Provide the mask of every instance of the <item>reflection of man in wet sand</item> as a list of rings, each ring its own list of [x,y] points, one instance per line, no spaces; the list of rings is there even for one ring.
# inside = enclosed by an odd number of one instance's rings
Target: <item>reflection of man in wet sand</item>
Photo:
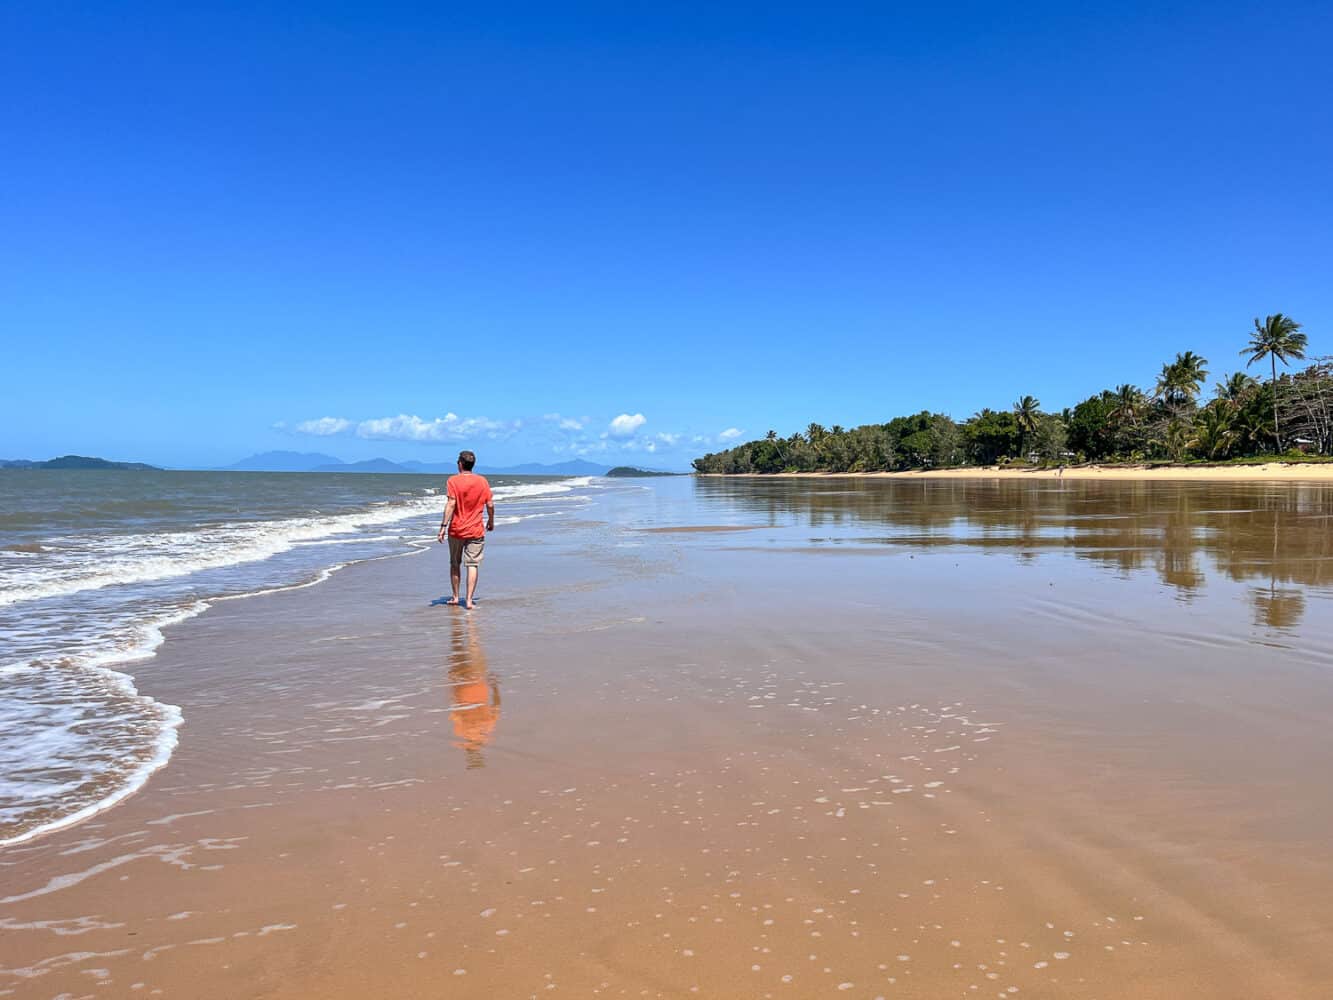
[[[450,714],[455,734],[454,745],[465,751],[468,768],[484,767],[482,748],[491,741],[499,716],[501,703],[498,679],[489,675],[487,662],[471,618],[461,616],[454,623],[451,646],[449,673],[451,698]]]

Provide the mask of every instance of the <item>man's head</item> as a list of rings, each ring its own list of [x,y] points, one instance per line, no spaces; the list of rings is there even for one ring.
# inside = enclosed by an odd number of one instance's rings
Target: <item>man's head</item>
[[[472,471],[476,462],[476,455],[470,450],[464,450],[459,453],[458,460],[458,466],[463,471]]]

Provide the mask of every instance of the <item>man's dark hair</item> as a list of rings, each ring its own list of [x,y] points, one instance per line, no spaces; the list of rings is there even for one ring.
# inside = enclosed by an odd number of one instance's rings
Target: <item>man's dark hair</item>
[[[470,450],[464,450],[459,453],[458,462],[464,471],[471,471],[476,463],[476,455]]]

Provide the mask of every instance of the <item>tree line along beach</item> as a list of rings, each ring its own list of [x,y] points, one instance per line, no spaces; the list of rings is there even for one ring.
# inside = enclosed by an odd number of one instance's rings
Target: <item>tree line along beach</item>
[[[1315,464],[1333,455],[1333,357],[1305,358],[1309,342],[1299,323],[1280,313],[1254,320],[1254,330],[1242,353],[1247,359],[1246,367],[1218,377],[1209,400],[1203,401],[1210,362],[1189,350],[1164,363],[1154,385],[1148,391],[1127,383],[1103,390],[1059,412],[1044,412],[1038,399],[1025,394],[1007,410],[982,409],[964,421],[927,411],[849,429],[812,423],[804,431],[782,438],[773,430],[764,437],[694,459],[694,470],[706,474],[861,473],[924,471],[995,467],[1038,469],[1087,464],[1172,465],[1231,462],[1253,466],[1286,461]],[[1267,362],[1271,377],[1263,383],[1248,374],[1249,365]],[[1278,364],[1309,361],[1305,368],[1278,376]]]

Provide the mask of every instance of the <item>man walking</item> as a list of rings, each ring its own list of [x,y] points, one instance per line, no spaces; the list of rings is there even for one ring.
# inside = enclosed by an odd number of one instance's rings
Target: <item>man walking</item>
[[[461,603],[464,608],[471,609],[477,582],[479,565],[483,557],[485,533],[494,529],[494,506],[491,488],[484,477],[473,472],[476,456],[471,450],[463,450],[458,457],[458,474],[447,479],[447,499],[438,536],[439,543],[444,543],[447,535],[450,553],[450,572],[452,597],[446,604],[460,605],[459,597],[462,567],[466,566],[468,574],[465,599]],[[484,509],[486,516],[484,529],[482,515]]]

